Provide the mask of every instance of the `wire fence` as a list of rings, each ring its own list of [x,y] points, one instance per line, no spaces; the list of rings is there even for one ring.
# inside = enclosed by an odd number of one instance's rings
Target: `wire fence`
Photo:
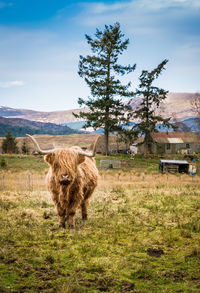
[[[23,174],[25,173],[1,173],[0,176],[0,190],[16,190],[14,191],[23,190],[21,191],[26,190],[30,191],[37,190],[44,190],[46,189],[45,180],[45,175],[35,174],[29,173]]]
[[[100,170],[99,182],[98,187],[113,185],[112,186],[130,186],[134,187],[137,186],[150,186],[155,187],[160,185],[169,186],[178,186],[189,185],[187,186],[196,185],[200,185],[200,176],[195,175],[193,176],[186,174],[161,174],[157,172],[148,173],[142,172],[136,172],[133,170],[128,172],[124,172],[118,169],[109,169],[105,170]],[[47,191],[47,188],[45,180],[45,174],[25,173],[8,173],[0,173],[0,191],[18,191],[16,192],[25,191]]]
[[[107,168],[112,169],[120,169],[121,167],[121,161],[119,160],[100,160],[100,169],[109,169]]]

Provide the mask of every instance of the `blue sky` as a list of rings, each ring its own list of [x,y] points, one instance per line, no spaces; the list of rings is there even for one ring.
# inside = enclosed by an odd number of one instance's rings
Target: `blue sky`
[[[136,70],[122,79],[126,81],[131,81],[133,90],[137,87],[139,75],[143,69],[151,70],[165,59],[169,59],[166,69],[156,84],[171,92],[195,92],[200,91],[200,0],[153,0],[95,1],[89,0],[77,1],[67,0],[0,0],[0,105],[9,107],[22,108],[44,111],[51,111],[78,108],[77,101],[79,97],[88,97],[90,92],[83,79],[78,76],[78,69],[79,55],[85,55],[91,53],[84,36],[86,34],[93,36],[97,28],[104,30],[105,25],[113,24],[120,21],[122,31],[130,41],[128,48],[119,60],[123,64],[137,64]]]

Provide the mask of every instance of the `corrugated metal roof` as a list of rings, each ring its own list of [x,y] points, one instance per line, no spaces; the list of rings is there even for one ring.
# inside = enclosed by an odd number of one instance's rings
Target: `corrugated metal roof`
[[[184,141],[180,138],[169,138],[167,139],[169,143],[184,143]]]
[[[155,132],[151,134],[151,136],[154,142],[161,143],[200,143],[200,137],[194,133],[192,132],[159,132],[157,133]]]
[[[160,163],[177,164],[180,164],[178,165],[183,164],[190,164],[185,160],[160,160]]]

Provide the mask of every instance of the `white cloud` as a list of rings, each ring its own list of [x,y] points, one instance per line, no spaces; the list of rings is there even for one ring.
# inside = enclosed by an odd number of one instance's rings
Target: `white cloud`
[[[0,82],[0,88],[7,88],[22,86],[24,85],[24,82],[23,81],[15,80],[17,81],[12,81]]]
[[[173,43],[172,37],[177,34],[178,39],[183,38],[189,31],[193,34],[199,34],[198,30],[199,24],[199,17],[198,13],[200,6],[200,0],[135,0],[120,2],[120,1],[110,4],[105,3],[103,1],[100,3],[91,2],[82,4],[84,8],[81,14],[76,17],[77,23],[89,27],[98,27],[107,24],[111,24],[116,22],[120,22],[124,31],[130,35],[134,33],[134,36],[145,37],[148,39],[152,39],[156,37],[162,41],[170,34],[169,42]]]
[[[200,1],[198,0],[156,0],[152,1],[146,0],[137,0],[132,2],[133,3],[135,2],[136,5],[140,6],[140,5],[146,8],[153,10],[158,10],[166,8],[171,8],[175,7],[179,8],[183,7],[184,9],[185,7],[192,8],[200,8]]]
[[[117,3],[119,2],[112,4],[106,4],[102,2],[102,3],[93,2],[92,4],[91,2],[89,6],[87,2],[86,4],[81,4],[87,9],[89,13],[100,14],[110,12],[114,12],[118,11],[122,9],[124,9],[129,6],[129,4],[128,2],[122,3]]]
[[[198,0],[154,0],[152,4],[152,2],[148,0],[144,0],[140,1],[137,0],[138,4],[140,2],[147,7],[151,9],[157,10],[165,8],[171,8],[175,7],[179,8],[183,7],[184,9],[185,7],[192,8],[200,8],[200,1]]]
[[[145,11],[157,11],[162,9],[173,8],[184,8],[188,7],[189,9],[196,8],[200,8],[200,1],[198,0],[152,0],[154,1],[148,0],[140,0],[124,1],[123,3],[119,2],[117,2],[110,4],[103,3],[103,1],[102,2],[85,3],[82,4],[86,9],[88,13],[95,14],[97,15],[100,14],[110,13],[120,11],[121,14],[125,11],[131,11],[143,9]]]

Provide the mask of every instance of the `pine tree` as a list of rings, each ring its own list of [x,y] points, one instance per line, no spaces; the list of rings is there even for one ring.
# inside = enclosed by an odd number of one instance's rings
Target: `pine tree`
[[[9,130],[5,138],[2,143],[2,149],[3,153],[7,153],[11,154],[14,153],[18,153],[17,143],[15,137],[12,136],[10,131]]]
[[[91,48],[93,55],[87,56],[86,57],[80,56],[79,67],[79,74],[85,81],[90,88],[92,97],[91,97],[86,100],[79,98],[78,102],[80,106],[85,105],[89,108],[89,112],[82,112],[78,115],[73,114],[79,118],[84,118],[86,121],[85,128],[92,127],[95,129],[100,128],[104,128],[105,146],[105,150],[106,156],[109,152],[109,133],[121,128],[121,123],[128,123],[125,113],[130,108],[127,103],[126,106],[121,99],[124,97],[128,97],[132,96],[132,92],[129,90],[131,83],[123,85],[116,75],[122,75],[134,71],[136,65],[123,66],[117,63],[119,56],[126,50],[129,43],[128,39],[123,40],[124,36],[120,30],[120,24],[117,23],[113,25],[105,26],[105,31],[96,30],[95,38],[86,35],[86,39]]]
[[[25,140],[24,140],[22,145],[21,150],[23,154],[28,154],[29,153],[29,149],[28,148]]]
[[[160,63],[155,69],[149,72],[147,70],[143,70],[139,78],[140,82],[139,87],[134,94],[137,96],[142,97],[141,103],[138,109],[134,112],[133,117],[140,121],[132,128],[140,133],[140,135],[144,136],[144,140],[145,150],[146,155],[151,152],[151,146],[152,142],[151,133],[154,132],[158,132],[157,127],[165,126],[167,128],[174,127],[170,122],[170,118],[164,118],[156,113],[159,107],[161,102],[166,99],[168,91],[164,90],[164,89],[153,86],[152,84],[159,76],[164,69],[168,61],[166,59]]]
[[[129,148],[136,140],[138,138],[139,132],[137,129],[132,128],[128,129],[126,128],[122,128],[119,132],[118,130],[117,138],[118,142],[123,142],[125,143],[127,148]]]

